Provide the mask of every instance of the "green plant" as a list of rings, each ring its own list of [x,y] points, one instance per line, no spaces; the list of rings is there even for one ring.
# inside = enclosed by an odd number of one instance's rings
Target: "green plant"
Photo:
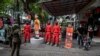
[[[13,0],[0,0],[0,12],[4,11],[7,7],[11,6],[13,2]]]

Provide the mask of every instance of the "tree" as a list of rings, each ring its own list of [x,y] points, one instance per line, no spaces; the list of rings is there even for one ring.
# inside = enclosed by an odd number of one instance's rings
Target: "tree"
[[[49,15],[44,11],[40,5],[40,3],[37,3],[41,0],[25,0],[27,1],[22,0],[24,6],[24,10],[26,13],[31,15],[33,19],[34,17],[34,15],[37,14],[38,15],[41,22],[47,21],[46,20],[47,17],[45,16]],[[43,19],[44,18],[46,19]]]
[[[25,10],[23,11],[27,13],[25,14],[30,14],[33,20],[35,14],[38,14],[40,19],[40,21],[42,21],[46,20],[46,19],[48,15],[49,14],[45,12],[40,5],[40,3],[37,3],[41,0],[0,0],[0,12],[7,10],[7,8],[11,8],[14,10],[14,13],[18,10],[18,11]],[[41,19],[44,18],[43,20]],[[18,7],[19,7],[20,8],[18,8]],[[8,9],[8,10],[9,10],[10,9]]]
[[[0,12],[4,11],[9,5],[10,7],[13,2],[13,0],[0,0]]]
[[[36,2],[38,3],[34,3],[30,4],[31,11],[38,15],[41,22],[45,23],[47,21],[48,17],[49,14],[44,10],[43,9],[40,3]]]
[[[29,6],[29,5],[33,3],[36,3],[40,0],[21,0],[23,4],[24,10],[26,13],[29,13],[30,9],[31,10]]]

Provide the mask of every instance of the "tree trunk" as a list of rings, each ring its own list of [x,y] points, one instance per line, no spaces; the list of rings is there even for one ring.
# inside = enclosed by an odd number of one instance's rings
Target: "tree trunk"
[[[24,12],[29,15],[31,15],[31,19],[34,18],[34,14],[35,15],[33,12],[32,13],[30,8],[29,5],[30,4],[28,0],[24,1],[25,0],[20,0],[23,2]]]
[[[20,28],[20,19],[19,8],[19,0],[16,0],[16,9],[17,15],[16,13],[17,17],[17,22]]]

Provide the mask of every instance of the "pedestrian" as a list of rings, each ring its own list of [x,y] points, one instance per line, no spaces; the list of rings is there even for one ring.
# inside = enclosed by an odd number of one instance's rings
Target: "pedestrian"
[[[4,25],[3,19],[1,17],[0,19],[0,29],[2,29]]]
[[[12,35],[13,37],[12,32],[12,27],[10,25],[7,30],[7,36],[9,40],[10,49],[11,47],[12,49]]]
[[[56,44],[54,45],[57,46],[61,43],[59,41],[60,39],[59,38],[61,30],[60,29],[60,25],[59,27],[58,22],[55,22],[55,24],[52,29],[53,35],[51,46],[52,44]]]
[[[51,40],[50,42],[51,38],[51,26],[50,22],[48,22],[45,29],[45,43],[50,44]]]
[[[91,25],[89,25],[88,28],[88,36],[90,41],[89,42],[89,47],[91,47],[91,42],[93,38],[93,29]]]
[[[14,32],[12,38],[12,49],[11,56],[13,56],[16,50],[16,56],[19,56],[20,48],[21,43],[20,32],[19,28],[16,24],[13,28]]]
[[[11,49],[12,47],[12,31],[13,33],[12,25],[9,17],[7,20],[7,22],[8,26],[6,30],[6,34],[7,32],[6,36],[9,40],[9,43]]]
[[[5,34],[4,25],[4,20],[1,16],[0,19],[0,40],[3,40],[1,41],[6,40],[5,37],[4,32]]]
[[[89,45],[89,41],[88,32],[88,25],[85,24],[83,27],[83,48],[84,50],[88,50]]]
[[[81,48],[83,45],[83,27],[80,23],[80,25],[77,30],[78,35],[77,39],[79,48]]]
[[[31,25],[30,27],[29,22],[27,22],[24,27],[24,42],[27,43],[25,42],[30,42],[31,32]]]

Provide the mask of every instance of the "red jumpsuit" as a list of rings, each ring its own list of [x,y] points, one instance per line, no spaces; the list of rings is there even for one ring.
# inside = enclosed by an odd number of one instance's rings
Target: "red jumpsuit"
[[[46,31],[45,38],[45,42],[50,42],[51,38],[51,25],[47,25],[45,31]]]
[[[30,36],[31,38],[30,34],[31,36],[31,29],[30,25],[26,24],[24,28],[24,39],[25,43],[27,40],[30,41]]]
[[[60,26],[58,25],[54,25],[53,28],[52,32],[53,30],[53,34],[52,43],[57,44],[59,44],[59,38],[60,30]]]

